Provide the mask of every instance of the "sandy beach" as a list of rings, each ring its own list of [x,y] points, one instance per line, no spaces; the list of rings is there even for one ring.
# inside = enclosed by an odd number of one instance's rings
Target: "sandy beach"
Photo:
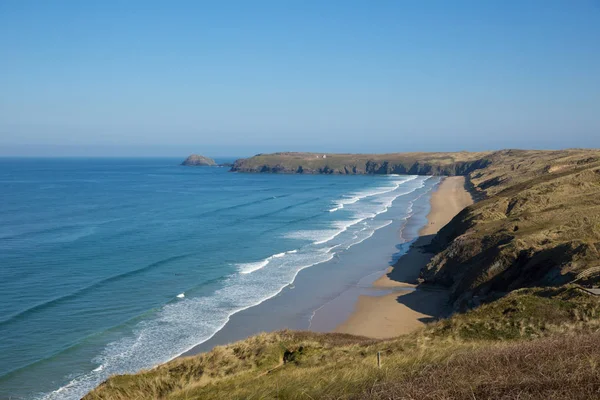
[[[437,288],[417,287],[417,279],[421,268],[427,264],[433,255],[424,251],[424,246],[428,245],[437,232],[465,207],[473,203],[470,193],[465,190],[465,177],[448,177],[443,180],[431,197],[430,204],[431,208],[427,218],[427,225],[420,230],[419,237],[404,256],[380,278],[373,283],[373,290],[379,289],[382,293],[373,295],[363,295],[359,297],[354,310],[348,319],[335,328],[335,332],[347,333],[377,338],[388,338],[407,333],[447,313],[447,291]]]

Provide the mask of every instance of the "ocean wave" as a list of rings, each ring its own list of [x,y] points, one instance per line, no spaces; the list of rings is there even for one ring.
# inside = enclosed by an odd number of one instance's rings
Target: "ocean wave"
[[[425,184],[425,180],[421,182],[420,186],[411,189],[405,192],[401,193],[389,198],[379,200],[379,204],[383,204],[383,208],[375,212],[375,215],[379,215],[384,213],[388,211],[388,209],[392,206],[394,201],[398,198],[412,193],[418,190],[423,188]]]
[[[342,233],[346,231],[351,227],[363,221],[372,216],[365,216],[365,217],[347,221],[337,221],[333,223],[336,228],[335,233],[332,235],[323,239],[315,241],[313,243],[317,245],[329,242],[337,237]]]
[[[188,257],[192,254],[185,254],[166,258],[137,269],[114,275],[96,282],[88,286],[84,287],[66,295],[57,297],[47,301],[38,304],[21,311],[8,317],[0,322],[0,327],[4,326],[29,316],[34,313],[38,312],[59,304],[63,302],[71,300],[88,292],[95,290],[104,285],[154,269],[165,265],[174,261],[177,261]]]
[[[297,250],[293,250],[285,252],[279,253],[270,256],[262,260],[257,262],[243,263],[237,264],[238,269],[241,274],[248,274],[263,268],[269,264],[273,259],[281,258],[288,254],[293,254],[297,252]]]
[[[269,264],[270,259],[268,258],[258,262],[250,263],[245,263],[239,264],[237,265],[240,273],[244,274],[248,274],[260,269],[264,267]]]
[[[335,207],[329,210],[329,212],[334,212],[344,208],[347,205],[355,204],[355,203],[366,198],[377,196],[395,191],[403,184],[416,179],[418,177],[416,176],[410,176],[406,179],[401,180],[397,181],[393,181],[394,186],[390,187],[382,187],[375,190],[371,190],[359,192],[352,194],[350,198],[345,198],[335,201]]]
[[[296,250],[287,253],[296,255],[295,266],[290,269],[288,264],[283,264],[268,273],[272,280],[266,280],[253,274],[240,274],[230,277],[225,286],[210,296],[180,299],[181,301],[165,305],[153,319],[143,321],[138,323],[130,335],[107,345],[102,354],[92,360],[97,365],[102,366],[74,378],[64,386],[40,398],[46,400],[54,400],[79,399],[109,376],[116,374],[130,373],[165,362],[186,352],[211,338],[224,327],[234,314],[259,304],[277,295],[296,279],[297,274],[302,270],[331,260],[335,254],[331,251],[338,246],[334,246],[327,248],[303,253]]]
[[[238,209],[244,207],[259,204],[276,199],[284,198],[292,195],[290,194],[283,194],[276,196],[272,196],[266,197],[248,202],[238,204],[217,209],[201,213],[194,216],[194,218],[197,218],[209,215],[212,215],[220,212]]]
[[[382,221],[382,223],[377,225],[362,229],[359,233],[352,238],[358,241],[349,242],[343,249],[347,250],[353,246],[361,243],[373,236],[376,231],[392,224],[393,222],[391,219],[386,221]],[[365,235],[361,233],[368,231]]]
[[[97,227],[120,220],[117,217],[112,219],[96,221],[91,220],[78,223],[73,223],[55,226],[39,225],[36,224],[28,230],[15,233],[0,234],[0,242],[4,241],[13,243],[18,240],[23,241],[44,241],[48,242],[55,241],[59,242],[64,241],[72,241],[82,237],[91,235]]]
[[[412,187],[407,190],[398,193],[398,190],[404,183],[415,180],[419,176],[410,176],[409,178],[399,181],[394,181],[394,187],[388,187],[383,190],[380,188],[376,190],[365,191],[346,200],[339,200],[337,209],[341,209],[346,205],[354,204],[366,198],[374,197],[373,202],[375,207],[368,208],[373,204],[365,205],[357,210],[353,210],[356,218],[348,220],[336,221],[332,222],[330,228],[319,230],[303,230],[287,233],[284,237],[290,239],[308,240],[317,245],[323,244],[333,240],[353,226],[363,221],[372,219],[381,214],[387,212],[397,198],[410,194],[424,187],[426,178],[420,182],[418,186]]]
[[[315,202],[321,199],[322,198],[318,197],[316,198],[310,199],[302,202],[296,203],[290,205],[264,214],[253,216],[249,218],[247,218],[247,220],[254,219],[260,219],[280,213],[297,207]]]

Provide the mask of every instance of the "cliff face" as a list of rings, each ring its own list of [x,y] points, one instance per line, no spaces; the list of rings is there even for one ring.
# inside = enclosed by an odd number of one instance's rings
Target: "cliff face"
[[[492,156],[488,167],[471,172],[469,176],[475,189],[488,198],[465,209],[437,234],[432,244],[433,249],[437,254],[421,273],[421,281],[451,287],[453,303],[458,310],[477,305],[480,301],[493,299],[517,288],[539,286],[559,286],[577,279],[579,284],[592,285],[600,283],[600,248],[600,152],[572,150],[560,152],[532,152],[510,151],[500,152]]]
[[[272,173],[334,174],[407,174],[430,175],[464,175],[477,169],[485,167],[490,162],[486,157],[493,153],[463,153],[404,153],[382,154],[340,154],[306,153],[286,153],[260,154],[250,158],[237,160],[231,170],[237,172]]]
[[[187,158],[187,159],[183,161],[181,165],[188,166],[215,166],[217,165],[215,161],[213,159],[199,155],[195,154],[191,155]]]

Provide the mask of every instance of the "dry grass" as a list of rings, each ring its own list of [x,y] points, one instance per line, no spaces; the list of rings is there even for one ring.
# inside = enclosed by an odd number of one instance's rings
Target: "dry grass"
[[[562,336],[515,343],[495,345],[466,354],[462,353],[452,356],[444,363],[428,364],[417,369],[408,376],[398,380],[388,379],[374,385],[362,393],[349,397],[357,399],[499,399],[591,399],[600,397],[600,333],[582,335]]]
[[[543,399],[550,398],[581,399],[599,396],[600,334],[600,299],[573,289],[551,289],[523,290],[473,311],[430,325],[417,333],[389,340],[376,340],[341,334],[325,334],[286,331],[258,335],[230,345],[218,347],[208,353],[173,361],[155,369],[137,374],[113,377],[87,396],[85,400],[166,399],[469,399],[477,398]],[[382,352],[383,366],[377,369],[376,352]]]
[[[423,280],[452,288],[452,298],[457,308],[469,308],[477,305],[481,299],[494,298],[498,293],[507,292],[523,287],[540,286],[560,286],[573,281],[582,273],[600,265],[600,152],[591,150],[570,150],[557,152],[513,151],[495,155],[490,166],[472,173],[471,180],[476,190],[492,196],[465,209],[441,230],[434,240],[436,255],[420,275]],[[589,287],[600,284],[600,273],[581,276],[578,282]],[[561,169],[553,170],[551,165],[560,165]]]

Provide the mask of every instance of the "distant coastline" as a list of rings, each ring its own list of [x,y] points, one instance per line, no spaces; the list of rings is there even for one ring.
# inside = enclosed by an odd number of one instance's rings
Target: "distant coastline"
[[[236,160],[231,169],[234,172],[269,173],[310,174],[333,174],[356,175],[394,174],[447,176],[466,175],[475,170],[484,168],[491,163],[495,154],[494,152],[414,153],[362,154],[308,153],[282,152],[270,154],[259,154],[249,158]]]

